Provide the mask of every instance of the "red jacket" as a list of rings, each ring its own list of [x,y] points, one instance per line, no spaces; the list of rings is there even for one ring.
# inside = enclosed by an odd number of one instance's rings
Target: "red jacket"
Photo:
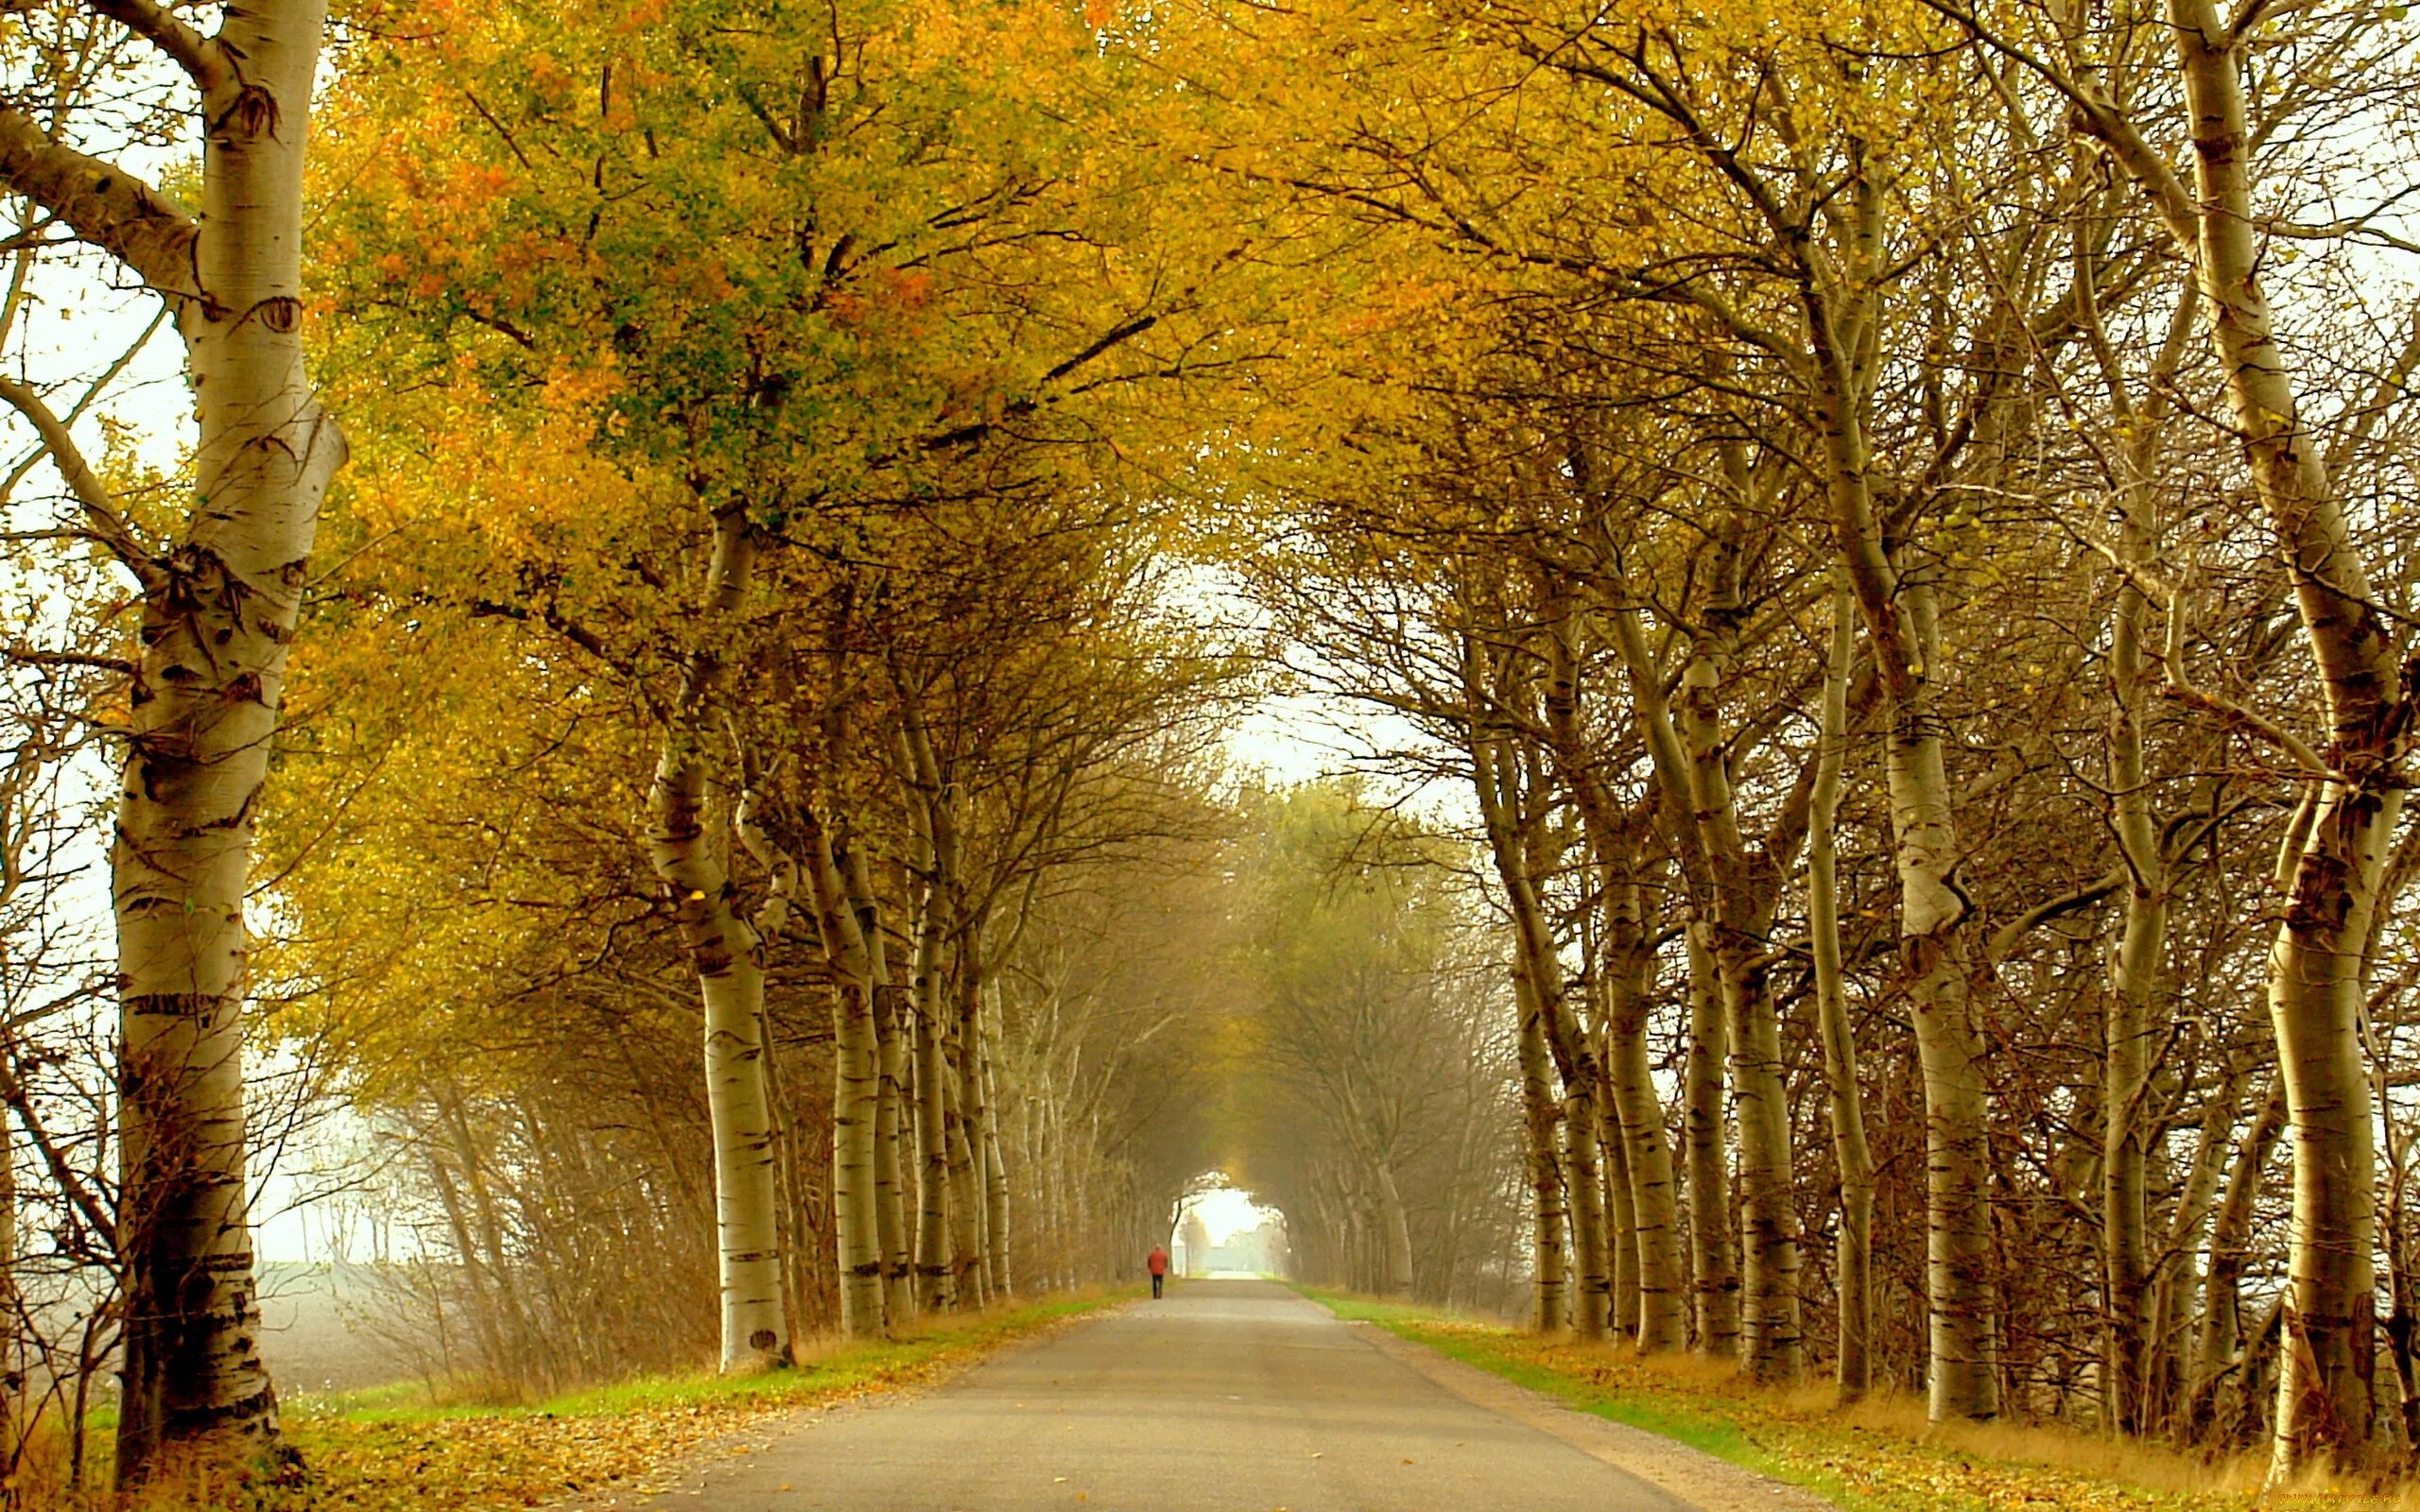
[[[1148,1257],[1147,1263],[1149,1273],[1153,1276],[1165,1276],[1168,1272],[1169,1258],[1164,1247],[1154,1247]]]

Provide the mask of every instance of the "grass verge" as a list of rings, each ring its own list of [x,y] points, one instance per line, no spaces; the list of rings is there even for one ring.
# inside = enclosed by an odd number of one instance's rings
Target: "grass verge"
[[[796,1370],[727,1378],[708,1372],[645,1378],[579,1391],[533,1404],[503,1407],[439,1403],[415,1387],[389,1387],[329,1397],[298,1397],[283,1405],[286,1434],[308,1468],[309,1486],[302,1492],[242,1495],[189,1484],[158,1486],[124,1512],[215,1512],[221,1507],[345,1509],[349,1512],[502,1512],[606,1489],[659,1468],[701,1445],[770,1418],[933,1381],[1016,1340],[1136,1294],[1131,1289],[1082,1293],[918,1324],[892,1340],[808,1345]],[[63,1493],[31,1503],[82,1512],[116,1512],[124,1503],[97,1494],[73,1499]],[[93,1471],[96,1483],[107,1484],[106,1463]]]
[[[2249,1457],[2210,1458],[2052,1427],[1927,1424],[1921,1400],[1883,1395],[1846,1410],[1835,1406],[1829,1383],[1790,1390],[1758,1387],[1726,1366],[1691,1357],[1641,1358],[1625,1346],[1583,1344],[1566,1337],[1531,1334],[1496,1323],[1303,1286],[1299,1289],[1343,1318],[1363,1321],[1598,1416],[1668,1436],[1734,1464],[1814,1491],[1847,1512],[2376,1512],[2420,1507],[2420,1499],[2381,1487],[2318,1485],[2285,1493],[2258,1492],[2259,1465]]]

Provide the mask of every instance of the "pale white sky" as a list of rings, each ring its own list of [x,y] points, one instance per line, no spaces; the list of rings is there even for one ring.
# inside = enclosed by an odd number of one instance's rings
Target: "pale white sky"
[[[1252,1229],[1276,1214],[1275,1210],[1260,1207],[1246,1193],[1231,1187],[1222,1187],[1196,1195],[1187,1201],[1185,1208],[1201,1215],[1213,1246],[1224,1244],[1236,1234]]]

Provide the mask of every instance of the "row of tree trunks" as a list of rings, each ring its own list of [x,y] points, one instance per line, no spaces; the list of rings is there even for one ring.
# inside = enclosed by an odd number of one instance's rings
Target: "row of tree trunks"
[[[1472,774],[1495,867],[1514,923],[1512,958],[1528,1183],[1531,1194],[1533,1292],[1530,1321],[1541,1331],[1573,1325],[1600,1336],[1605,1328],[1606,1262],[1601,1199],[1594,1194],[1575,1195],[1561,1136],[1566,1103],[1557,1095],[1553,1016],[1560,1012],[1563,983],[1552,933],[1533,886],[1532,816],[1513,741],[1473,721],[1469,729]],[[1519,674],[1511,658],[1497,659],[1474,636],[1464,644],[1464,683],[1474,708],[1487,707]],[[1579,1297],[1571,1295],[1571,1252],[1576,1250],[1582,1269]],[[1565,1246],[1566,1224],[1575,1213],[1585,1215],[1569,1249]],[[1594,1262],[1594,1297],[1586,1268]]]
[[[1644,1353],[1678,1349],[1685,1344],[1688,1319],[1673,1162],[1664,1111],[1652,1079],[1647,1037],[1655,951],[1649,935],[1643,888],[1652,874],[1645,851],[1647,815],[1626,810],[1606,788],[1585,732],[1577,647],[1581,626],[1566,594],[1549,603],[1545,631],[1547,739],[1559,775],[1579,812],[1601,902],[1596,960],[1600,1048],[1595,1058],[1606,1163],[1611,1174],[1616,1246],[1615,1318]]]

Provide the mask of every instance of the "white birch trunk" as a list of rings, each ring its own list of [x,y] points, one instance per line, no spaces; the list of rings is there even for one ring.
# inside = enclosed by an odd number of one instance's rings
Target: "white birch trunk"
[[[2194,177],[2188,187],[2092,71],[2059,80],[2076,105],[2079,127],[2101,141],[2151,200],[2178,250],[2189,252],[2225,383],[2229,413],[2294,595],[2306,643],[2325,694],[2330,738],[2325,752],[2299,750],[2296,761],[2325,772],[2293,866],[2289,905],[2271,951],[2267,987],[2292,1138],[2294,1195],[2272,1452],[2272,1480],[2288,1483],[2319,1461],[2356,1467],[2367,1456],[2375,1410],[2375,1119],[2360,1038],[2363,978],[2383,858],[2403,807],[2404,763],[2411,718],[2398,658],[2318,438],[2303,414],[2293,367],[2278,344],[2262,278],[2263,215],[2254,202],[2253,133],[2244,80],[2262,28],[2233,26],[2209,0],[2167,0],[2166,14],[2191,140]]]
[[[720,668],[712,653],[692,652],[650,790],[648,845],[652,868],[672,896],[675,923],[699,980],[703,1007],[703,1058],[714,1164],[721,1325],[721,1366],[726,1372],[768,1368],[788,1363],[789,1332],[783,1309],[776,1142],[762,1044],[764,977],[758,935],[739,914],[724,859],[707,830],[704,743]],[[753,552],[744,510],[733,506],[716,512],[706,591],[709,616],[726,622],[743,603],[752,574]]]
[[[1684,1076],[1684,1132],[1690,1207],[1689,1240],[1697,1352],[1712,1358],[1732,1359],[1737,1355],[1740,1330],[1739,1276],[1736,1255],[1723,1108],[1723,1067],[1728,1055],[1727,1021],[1721,1007],[1721,988],[1705,925],[1693,921],[1688,927],[1688,1042]]]
[[[1619,1280],[1624,1268],[1616,1259],[1616,1307],[1625,1332],[1633,1332],[1642,1354],[1679,1349],[1686,1342],[1687,1306],[1673,1160],[1659,1093],[1653,1082],[1646,1037],[1651,1005],[1646,984],[1653,969],[1637,854],[1645,825],[1632,822],[1603,784],[1582,733],[1577,613],[1570,602],[1558,598],[1547,606],[1546,713],[1563,774],[1582,815],[1602,877],[1604,938],[1600,952],[1605,1017],[1600,1079],[1608,1165],[1621,1173],[1627,1186],[1615,1194],[1616,1237],[1630,1236],[1629,1287]]]
[[[842,1329],[851,1337],[879,1336],[886,1328],[875,1164],[880,1088],[879,1047],[875,1031],[873,969],[860,923],[852,905],[840,857],[825,824],[813,822],[807,862],[827,958],[834,968],[835,1059],[833,1194]]]
[[[344,452],[305,375],[302,319],[304,154],[325,12],[320,0],[268,0],[226,13],[218,35],[205,38],[167,13],[104,11],[154,44],[197,85],[204,131],[199,217],[191,219],[137,178],[53,144],[30,116],[0,109],[0,184],[35,201],[80,239],[105,250],[170,301],[198,409],[194,502],[182,541],[158,558],[140,547],[63,429],[19,384],[7,396],[29,415],[94,526],[142,580],[141,662],[130,693],[127,756],[112,855],[121,1006],[119,1238],[126,1269],[125,1386],[118,1434],[120,1483],[140,1483],[170,1453],[284,1459],[274,1391],[257,1348],[260,1323],[248,1207],[241,1013],[249,949],[242,909],[251,872],[253,834],[320,506]]]
[[[987,1283],[994,1299],[1006,1298],[1011,1293],[1010,1227],[1011,1201],[1011,1180],[1001,1134],[994,1059],[991,1047],[997,1041],[999,1016],[997,993],[994,991],[987,1019],[986,1052],[981,1063],[984,1107],[982,1128],[986,1178]]]
[[[1853,1403],[1867,1395],[1872,1385],[1873,1301],[1871,1269],[1875,1168],[1863,1116],[1855,1030],[1848,1017],[1839,927],[1836,821],[1847,741],[1846,695],[1854,645],[1854,604],[1844,592],[1836,591],[1823,707],[1817,774],[1809,807],[1807,870],[1809,934],[1835,1155],[1841,1184],[1841,1211],[1835,1255],[1837,1305],[1836,1382],[1841,1402]]]

